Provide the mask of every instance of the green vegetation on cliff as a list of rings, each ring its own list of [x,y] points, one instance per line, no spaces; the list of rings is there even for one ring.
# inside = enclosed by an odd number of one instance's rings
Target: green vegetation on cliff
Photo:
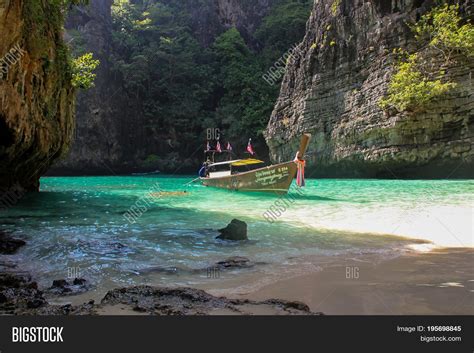
[[[395,72],[390,82],[387,96],[380,101],[381,108],[392,107],[400,111],[423,109],[428,103],[444,94],[457,85],[450,81],[446,72],[451,64],[457,60],[462,60],[474,57],[474,26],[468,22],[463,24],[459,12],[459,5],[443,5],[434,8],[422,17],[412,28],[417,40],[424,48],[418,52],[410,54],[402,50],[397,51],[401,59],[395,66]]]
[[[96,76],[93,71],[98,67],[99,61],[93,59],[93,53],[87,53],[83,55],[72,60],[72,86],[83,89],[88,89],[94,86],[94,80]]]
[[[196,20],[188,2],[177,1],[133,2],[118,0],[113,4],[113,53],[111,60],[114,76],[122,78],[124,94],[131,105],[137,107],[136,113],[141,124],[152,134],[163,134],[163,139],[176,135],[184,146],[175,146],[185,159],[202,143],[206,128],[220,128],[224,140],[228,139],[238,145],[244,145],[250,135],[264,146],[262,134],[272,110],[278,93],[278,85],[270,85],[261,77],[289,48],[303,38],[312,0],[279,0],[253,33],[243,33],[232,27],[212,38],[209,45],[203,45],[195,33],[192,25]],[[152,154],[164,156],[158,151],[148,151]]]
[[[59,77],[66,82],[71,83],[74,87],[86,89],[92,87],[95,76],[93,70],[98,66],[99,62],[93,59],[91,53],[75,58],[71,57],[70,50],[64,42],[62,36],[58,35],[55,39],[56,51],[56,59],[50,56],[49,47],[46,43],[48,37],[46,33],[62,33],[66,15],[69,8],[74,5],[87,5],[90,0],[54,0],[44,3],[37,1],[25,1],[23,8],[23,14],[25,21],[24,29],[25,33],[24,37],[27,39],[26,46],[29,51],[40,53],[43,59],[45,68],[50,68],[53,60],[58,64],[58,68],[57,72]]]

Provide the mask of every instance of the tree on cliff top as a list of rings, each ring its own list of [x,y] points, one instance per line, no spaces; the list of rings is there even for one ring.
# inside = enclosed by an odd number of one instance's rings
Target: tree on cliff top
[[[418,42],[427,46],[424,50],[410,54],[400,49],[394,52],[401,58],[395,66],[395,71],[389,84],[388,95],[380,100],[381,108],[386,109],[391,107],[401,111],[415,111],[424,108],[428,103],[441,96],[457,85],[447,78],[446,72],[450,65],[457,61],[474,57],[474,26],[468,22],[463,24],[459,12],[459,5],[443,5],[434,8],[426,14],[411,28]]]

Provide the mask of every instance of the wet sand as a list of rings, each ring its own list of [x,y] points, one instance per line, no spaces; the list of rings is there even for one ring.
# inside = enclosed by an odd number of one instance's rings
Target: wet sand
[[[312,311],[319,311],[329,315],[450,315],[474,315],[474,248],[445,248],[423,253],[412,252],[397,258],[377,263],[368,258],[363,260],[341,258],[318,272],[279,281],[248,293],[229,295],[238,298],[245,298],[257,300],[272,298],[301,301],[309,306]]]
[[[308,305],[311,312],[321,312],[327,315],[474,315],[474,248],[437,248],[427,252],[411,251],[392,259],[383,259],[379,256],[366,254],[355,257],[335,256],[305,258],[304,264],[314,264],[314,269],[311,273],[278,279],[262,277],[262,273],[253,273],[245,271],[225,279],[217,279],[213,282],[192,286],[218,297],[263,301],[271,298],[292,301],[298,301]],[[98,303],[105,293],[105,289],[97,292],[89,292],[76,296],[53,299],[52,302],[71,302],[78,305],[93,297]],[[115,306],[106,306],[98,311],[99,315],[128,315],[139,314],[129,308]],[[273,310],[269,311],[260,306],[245,308],[245,315],[273,315],[278,313]],[[228,310],[216,309],[209,315],[225,315],[236,314]],[[158,282],[151,285],[161,286]]]

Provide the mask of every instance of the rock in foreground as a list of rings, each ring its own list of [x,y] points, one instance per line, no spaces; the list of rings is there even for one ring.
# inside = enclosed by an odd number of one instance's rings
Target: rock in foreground
[[[218,262],[216,263],[216,267],[223,268],[244,268],[253,267],[254,265],[247,257],[234,256]]]
[[[64,296],[67,295],[74,295],[82,293],[87,291],[91,289],[91,285],[83,278],[76,278],[70,283],[64,279],[54,280],[51,287],[47,290],[48,294]]]
[[[108,292],[101,303],[100,307],[120,305],[132,307],[134,311],[156,315],[246,315],[312,315],[317,314],[310,311],[309,307],[303,303],[275,299],[271,299],[263,301],[255,301],[243,299],[230,299],[222,297],[216,297],[209,294],[202,290],[190,288],[164,288],[145,286],[136,286],[136,287],[116,289]]]
[[[270,299],[263,301],[256,301],[244,299],[230,299],[223,297],[216,297],[202,290],[190,288],[174,288],[143,286],[115,289],[108,292],[99,304],[95,304],[93,300],[80,305],[56,305],[50,304],[39,289],[36,282],[32,282],[29,274],[16,274],[0,273],[0,315],[118,315],[128,314],[163,315],[317,315],[322,313],[313,313],[305,303],[275,299]],[[61,288],[70,285],[65,280],[56,280],[55,286]],[[83,282],[78,280],[75,284],[79,285]]]
[[[27,274],[20,274],[0,273],[0,314],[13,314],[31,309],[34,309],[46,305],[46,301],[43,296],[41,291],[38,290],[37,283],[31,281],[31,277]]]
[[[237,219],[233,219],[230,224],[226,227],[219,230],[220,234],[216,239],[227,240],[237,241],[244,240],[248,240],[247,235],[247,224],[244,222]]]

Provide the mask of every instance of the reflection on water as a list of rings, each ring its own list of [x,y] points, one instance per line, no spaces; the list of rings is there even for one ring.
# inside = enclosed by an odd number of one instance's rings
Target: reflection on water
[[[0,214],[0,226],[27,240],[27,245],[14,257],[44,285],[50,284],[53,279],[65,278],[70,268],[79,268],[84,276],[98,286],[111,286],[160,282],[192,285],[210,280],[206,274],[206,269],[217,261],[233,256],[244,256],[263,265],[245,271],[259,271],[266,276],[280,276],[293,271],[317,269],[314,263],[305,264],[305,256],[319,255],[323,257],[346,254],[350,257],[376,253],[382,257],[392,257],[410,246],[419,246],[425,242],[394,236],[399,235],[427,239],[441,245],[472,246],[472,200],[474,184],[470,181],[315,180],[308,180],[302,195],[295,194],[294,201],[285,203],[285,209],[273,223],[268,223],[262,215],[278,200],[278,196],[263,194],[248,194],[208,188],[195,184],[185,186],[193,177],[135,177],[42,178],[41,193],[29,195],[16,206]],[[217,230],[228,224],[234,217],[248,222],[249,242],[232,243],[216,240]],[[136,223],[130,224],[123,216],[137,201],[148,195],[158,181],[163,194],[156,193]],[[237,275],[240,271],[234,271],[221,276]]]

